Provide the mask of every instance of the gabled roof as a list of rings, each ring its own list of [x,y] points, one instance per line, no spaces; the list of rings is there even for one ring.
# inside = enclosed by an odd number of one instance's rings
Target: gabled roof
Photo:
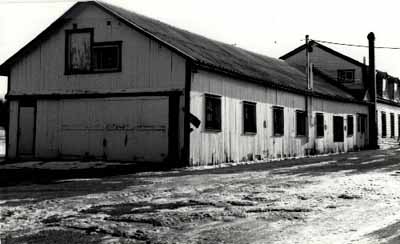
[[[305,73],[300,71],[281,60],[254,53],[228,44],[217,41],[186,31],[147,17],[107,3],[95,1],[77,3],[68,11],[42,33],[26,46],[0,66],[0,74],[6,74],[10,65],[20,57],[34,45],[38,43],[55,28],[65,21],[64,16],[70,11],[78,5],[91,4],[97,6],[126,24],[130,27],[141,32],[147,36],[162,43],[171,49],[197,65],[228,74],[242,77],[248,80],[292,91],[310,93],[307,89],[307,82]],[[350,100],[354,101],[353,97],[341,89],[321,79],[314,82],[314,89],[312,93],[319,96]]]
[[[355,65],[362,67],[366,67],[366,65],[350,57],[336,51],[322,44],[317,42],[318,41],[311,40],[309,43],[309,45],[315,46],[329,53],[345,60]],[[290,57],[304,50],[306,46],[306,44],[304,44],[280,57],[280,59],[285,60]]]

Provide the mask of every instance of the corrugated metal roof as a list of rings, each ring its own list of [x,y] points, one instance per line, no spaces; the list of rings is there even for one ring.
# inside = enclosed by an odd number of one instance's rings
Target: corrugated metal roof
[[[104,7],[141,28],[145,31],[168,43],[179,50],[188,55],[196,61],[203,64],[245,75],[253,78],[257,80],[264,81],[278,85],[307,91],[306,74],[291,66],[284,61],[248,51],[238,47],[210,39],[164,23],[108,3],[100,2]],[[349,99],[353,99],[352,96],[339,88],[321,79],[314,80],[314,92],[336,97]]]

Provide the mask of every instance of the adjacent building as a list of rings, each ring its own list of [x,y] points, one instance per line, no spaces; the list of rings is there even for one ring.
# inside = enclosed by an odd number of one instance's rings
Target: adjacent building
[[[369,101],[369,91],[368,66],[350,57],[336,51],[322,44],[315,41],[311,41],[309,51],[310,62],[318,72],[337,84],[360,101]],[[377,98],[376,109],[377,113],[378,145],[388,144],[397,145],[400,138],[400,80],[384,72],[376,70],[376,84]],[[291,65],[305,68],[306,63],[305,54],[307,45],[303,45],[280,57]]]
[[[319,153],[343,152],[365,148],[368,144],[367,102],[359,99],[363,94],[354,93],[362,79],[363,67],[353,69],[355,87],[345,86],[316,69],[311,80],[289,60],[287,62],[251,52],[186,31],[107,3],[90,1],[77,3],[43,32],[0,66],[0,74],[8,76],[8,92],[6,96],[10,103],[10,120],[7,136],[7,158],[11,160],[40,159],[92,159],[167,163],[177,165],[201,165],[254,160],[265,160],[297,157]]]

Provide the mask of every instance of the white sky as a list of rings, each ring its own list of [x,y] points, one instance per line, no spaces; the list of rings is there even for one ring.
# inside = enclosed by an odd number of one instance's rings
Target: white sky
[[[309,34],[311,39],[368,45],[366,36],[371,30],[376,34],[376,46],[391,46],[400,47],[400,30],[398,26],[399,21],[400,2],[394,0],[366,1],[338,0],[325,1],[317,0],[220,0],[109,0],[107,1],[173,25],[217,40],[232,44],[236,44],[240,47],[272,57],[277,58],[303,44],[304,35]],[[0,63],[2,63],[42,31],[71,6],[76,1],[46,0],[0,0]],[[379,50],[375,51],[377,57],[376,64],[377,68],[387,72],[394,76],[400,77],[400,50]],[[362,62],[364,56],[368,58],[368,49],[327,45]],[[5,77],[0,77],[0,98],[6,93],[6,81]]]

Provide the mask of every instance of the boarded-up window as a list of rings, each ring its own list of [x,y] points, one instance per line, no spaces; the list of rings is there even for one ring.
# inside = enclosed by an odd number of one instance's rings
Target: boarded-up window
[[[323,113],[317,113],[316,116],[316,123],[317,137],[324,137],[324,117]]]
[[[284,109],[281,107],[273,107],[273,131],[275,136],[280,136],[284,134]]]
[[[395,121],[394,114],[392,113],[390,113],[390,123],[391,129],[390,127],[391,131],[391,138],[394,138],[395,134]]]
[[[386,117],[386,116],[385,112],[381,112],[381,128],[382,132],[381,134],[382,138],[385,138],[387,135]]]
[[[307,119],[306,112],[304,111],[296,111],[296,135],[299,136],[305,136],[306,134],[306,129]]]
[[[85,73],[90,72],[91,68],[91,54],[92,30],[78,30],[80,31],[67,32],[67,44],[66,48],[67,48],[66,52],[67,56],[66,58],[67,66],[67,71],[71,73]]]
[[[213,95],[206,94],[205,97],[205,129],[207,130],[220,131],[221,129],[221,97]]]
[[[93,70],[96,71],[119,71],[121,68],[121,42],[106,42],[102,43],[95,43],[93,46]]]
[[[343,142],[344,140],[344,129],[343,125],[344,125],[343,121],[343,117],[339,116],[333,116],[333,136],[334,142]]]
[[[352,136],[354,133],[354,120],[352,115],[348,115],[347,118],[347,136]]]
[[[257,132],[256,119],[256,103],[248,102],[243,102],[243,125],[244,133],[255,133]]]

